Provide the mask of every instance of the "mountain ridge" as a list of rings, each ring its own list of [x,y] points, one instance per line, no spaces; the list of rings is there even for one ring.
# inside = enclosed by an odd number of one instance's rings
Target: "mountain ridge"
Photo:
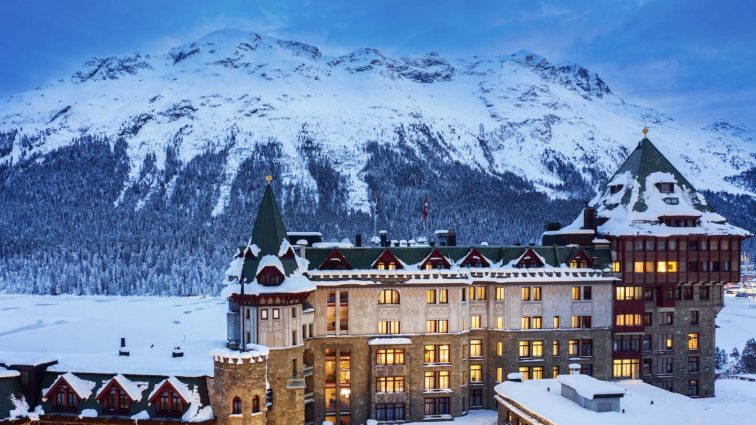
[[[532,52],[520,51],[510,55],[448,59],[434,52],[414,57],[393,57],[371,47],[331,56],[312,45],[239,30],[222,30],[161,53],[90,59],[69,78],[0,100],[0,202],[8,208],[0,216],[0,235],[15,242],[6,246],[5,288],[18,289],[29,266],[22,258],[30,248],[22,241],[60,238],[55,246],[91,259],[90,252],[107,250],[107,241],[116,238],[134,245],[142,256],[159,244],[180,270],[164,272],[183,280],[193,265],[176,252],[208,249],[217,252],[206,259],[190,257],[208,273],[192,291],[218,285],[210,276],[226,264],[218,245],[246,238],[263,176],[272,172],[287,224],[292,230],[321,230],[328,237],[351,237],[355,232],[370,233],[384,227],[407,239],[425,230],[419,223],[422,199],[430,193],[432,226],[458,228],[461,241],[535,242],[545,221],[572,221],[580,206],[619,165],[640,140],[640,123],[649,122],[651,139],[697,188],[714,195],[713,203],[738,217],[734,221],[754,232],[755,226],[747,214],[756,199],[756,136],[746,127],[718,121],[699,128],[687,128],[665,114],[624,101],[595,73],[577,64],[556,64]],[[125,263],[122,281],[144,281],[143,287],[118,286],[116,292],[138,293],[151,284],[123,246],[114,254]],[[66,233],[72,217],[86,217],[97,229],[83,228]],[[77,250],[84,238],[96,241],[85,254]],[[32,210],[46,211],[48,223],[33,214]],[[41,292],[56,287],[45,277]],[[80,257],[65,264],[82,269]],[[61,266],[51,261],[43,266],[51,270]]]

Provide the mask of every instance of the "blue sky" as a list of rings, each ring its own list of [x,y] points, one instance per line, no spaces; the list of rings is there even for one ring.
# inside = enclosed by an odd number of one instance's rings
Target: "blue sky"
[[[375,47],[391,54],[411,55],[434,51],[450,56],[509,54],[521,49],[531,50],[557,62],[577,62],[598,73],[614,91],[627,100],[667,112],[676,118],[699,126],[721,118],[756,129],[756,2],[745,0],[692,0],[456,1],[383,0],[265,1],[90,0],[0,1],[0,97],[32,88],[53,79],[70,76],[89,57],[145,52],[158,53],[218,29],[231,28],[245,29],[314,44],[327,53],[339,53],[361,47]]]

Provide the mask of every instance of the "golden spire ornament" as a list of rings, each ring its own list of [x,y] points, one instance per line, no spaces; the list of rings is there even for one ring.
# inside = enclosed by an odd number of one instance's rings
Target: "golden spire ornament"
[[[272,175],[268,174],[269,175],[266,175],[265,179],[268,185],[270,184],[273,178]]]

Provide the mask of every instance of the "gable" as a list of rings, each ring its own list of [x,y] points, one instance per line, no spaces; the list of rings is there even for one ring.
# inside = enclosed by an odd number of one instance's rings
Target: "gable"
[[[520,257],[514,267],[521,268],[525,268],[542,267],[545,265],[543,260],[541,256],[536,253],[532,248],[528,248]]]
[[[593,267],[593,259],[582,249],[578,249],[574,254],[569,260],[567,264],[571,268],[588,268]]]
[[[384,249],[380,256],[371,264],[371,269],[387,270],[398,269],[402,269],[403,265],[401,261],[388,249]]]
[[[151,393],[148,399],[148,403],[154,403],[161,395],[166,390],[176,393],[180,396],[184,403],[190,403],[189,397],[191,396],[186,385],[179,381],[175,378],[171,377],[171,378],[166,379],[161,383],[155,386],[155,389]]]
[[[341,252],[337,249],[333,249],[320,265],[317,269],[324,270],[351,270],[352,268],[351,264]]]
[[[471,248],[467,255],[460,262],[460,267],[490,267],[490,261],[484,256],[475,248]]]
[[[451,267],[450,261],[442,254],[438,248],[434,248],[425,258],[420,265],[420,269],[426,269],[430,268],[434,269],[443,268],[447,269]]]

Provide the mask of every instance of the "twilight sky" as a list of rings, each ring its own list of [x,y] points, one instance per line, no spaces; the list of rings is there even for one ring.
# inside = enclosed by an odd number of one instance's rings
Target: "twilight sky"
[[[51,80],[71,76],[87,58],[140,52],[159,53],[218,29],[231,28],[249,30],[316,45],[327,54],[336,54],[362,47],[375,47],[389,54],[408,55],[437,51],[446,56],[489,55],[508,54],[525,48],[556,62],[576,62],[599,74],[615,93],[629,101],[654,108],[699,127],[721,118],[756,129],[756,2],[748,0],[584,0],[564,1],[530,0],[512,1],[338,0],[306,1],[214,0],[210,1],[146,0],[27,0],[0,2],[0,97],[27,90]]]

